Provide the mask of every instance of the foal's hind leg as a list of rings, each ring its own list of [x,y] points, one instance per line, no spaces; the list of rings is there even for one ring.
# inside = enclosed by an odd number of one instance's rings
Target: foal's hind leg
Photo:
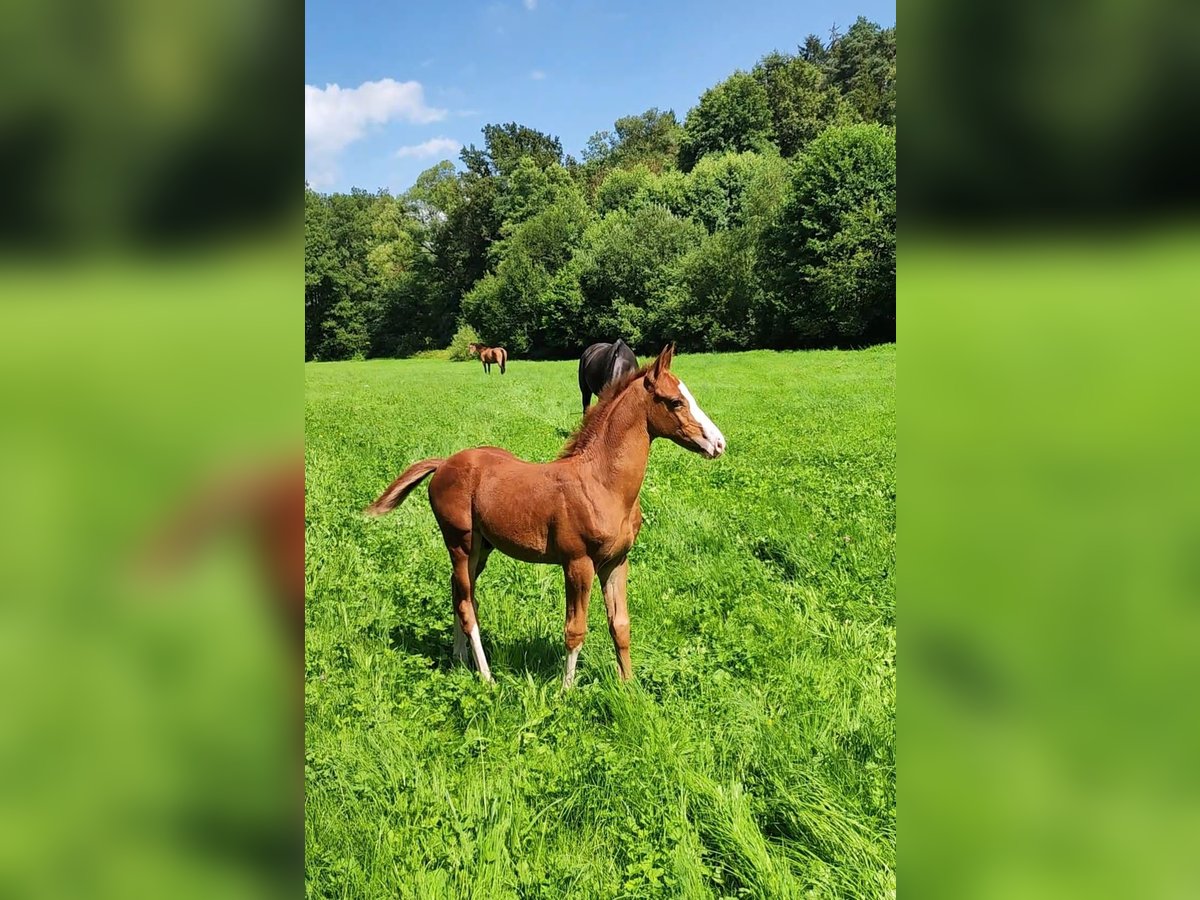
[[[478,599],[476,591],[476,587],[479,577],[486,566],[487,559],[494,548],[479,533],[475,533],[472,538],[472,551],[469,557],[469,568],[471,599],[472,607],[478,623]]]
[[[452,565],[451,587],[456,619],[456,653],[459,648],[458,634],[460,630],[471,647],[477,668],[482,679],[489,682],[493,680],[482,646],[473,594],[472,563],[477,561],[471,551],[472,543],[471,536],[468,532],[462,541],[449,547]]]
[[[578,656],[586,635],[588,607],[591,589],[595,574],[593,563],[588,557],[573,560],[564,565],[566,592],[566,618],[564,632],[567,654],[563,686],[568,689],[573,684]]]

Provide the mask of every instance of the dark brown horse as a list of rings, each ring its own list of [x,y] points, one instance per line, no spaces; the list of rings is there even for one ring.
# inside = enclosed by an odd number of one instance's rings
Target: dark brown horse
[[[468,345],[469,354],[476,355],[481,359],[485,373],[490,374],[490,368],[492,364],[498,364],[500,368],[500,373],[505,374],[508,352],[502,347],[490,347],[476,343],[472,343]]]
[[[620,338],[614,343],[598,343],[590,345],[581,355],[579,367],[579,385],[582,397],[582,406],[585,413],[593,394],[600,395],[605,387],[613,381],[620,380],[638,368],[636,357],[631,349]]]
[[[627,557],[643,522],[638,498],[653,438],[665,437],[687,449],[715,459],[726,450],[725,438],[670,369],[674,348],[672,343],[653,362],[608,386],[556,460],[546,463],[523,462],[504,449],[485,447],[461,451],[446,459],[427,459],[411,465],[365,512],[378,516],[395,508],[427,475],[434,474],[429,486],[430,503],[452,560],[452,599],[456,616],[455,653],[465,663],[468,639],[482,679],[492,681],[480,638],[475,595],[475,584],[493,548],[521,561],[561,565],[566,583],[565,639],[567,654],[563,686],[571,686],[585,633],[592,581],[599,575],[621,679],[631,677],[629,621],[626,604]]]

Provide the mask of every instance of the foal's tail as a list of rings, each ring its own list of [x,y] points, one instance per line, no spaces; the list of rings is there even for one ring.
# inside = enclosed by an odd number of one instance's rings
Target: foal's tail
[[[383,494],[364,510],[365,514],[373,516],[383,515],[398,506],[419,483],[445,462],[445,458],[429,458],[416,463],[403,472],[387,489]]]
[[[505,374],[506,364],[508,354],[505,348],[500,348],[500,371],[502,375]]]

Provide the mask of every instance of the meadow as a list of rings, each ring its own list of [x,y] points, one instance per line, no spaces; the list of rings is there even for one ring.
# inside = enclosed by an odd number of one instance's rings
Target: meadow
[[[453,662],[448,559],[422,486],[394,513],[372,521],[360,512],[411,461],[490,443],[535,461],[553,459],[580,418],[575,362],[510,362],[507,375],[484,376],[480,364],[426,359],[306,364],[306,892],[308,897],[586,898],[889,897],[895,892],[895,345],[856,351],[679,355],[672,366],[730,441],[726,455],[712,462],[663,440],[655,443],[640,498],[646,522],[630,557],[629,595],[634,682],[619,683],[601,596],[595,588],[575,689],[562,690],[564,596],[561,570],[492,556],[477,588],[482,638],[497,685],[487,685]]]

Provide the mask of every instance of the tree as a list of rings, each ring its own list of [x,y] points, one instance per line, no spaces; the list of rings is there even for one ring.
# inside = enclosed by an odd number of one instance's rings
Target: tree
[[[770,283],[776,339],[786,344],[796,342],[811,344],[836,340],[895,339],[895,282],[896,152],[894,131],[876,123],[832,127],[814,140],[800,160],[793,179],[792,192],[776,223],[764,237],[764,278]]]
[[[378,197],[360,189],[353,189],[350,194],[336,194],[324,197],[306,189],[306,257],[305,261],[306,353],[307,358],[341,359],[365,355],[370,347],[368,328],[368,304],[372,295],[372,277],[366,261],[372,244],[372,208]],[[311,237],[307,229],[310,224],[312,228]]]
[[[477,329],[485,341],[505,344],[511,351],[540,356],[574,352],[581,304],[576,273],[568,268],[583,239],[592,214],[577,187],[569,181],[568,188],[553,203],[523,221],[504,225],[508,235],[494,246],[494,256],[498,261],[495,271],[484,276],[462,299],[462,317]]]
[[[633,345],[646,340],[656,342],[669,338],[669,323],[659,323],[655,310],[669,304],[670,297],[680,289],[679,262],[682,256],[701,242],[705,231],[697,223],[677,217],[661,206],[646,206],[634,211],[616,210],[588,227],[579,256],[579,280],[584,302],[584,331],[589,341],[620,336]]]
[[[742,204],[758,179],[770,179],[770,184],[776,191],[783,187],[782,173],[785,165],[773,150],[762,154],[751,152],[740,153],[710,154],[702,159],[688,175],[685,183],[683,213],[704,225],[709,232],[740,227],[746,223]]]
[[[811,63],[820,64],[827,58],[827,49],[818,35],[809,33],[800,49],[799,54],[802,59]]]
[[[400,355],[449,344],[460,325],[475,327],[483,339],[532,356],[572,356],[587,342],[619,335],[634,343],[675,339],[688,349],[813,345],[894,335],[895,129],[850,126],[864,118],[894,121],[895,33],[861,18],[843,35],[834,30],[827,43],[810,34],[795,55],[773,53],[706,90],[681,127],[673,112],[653,108],[625,117],[590,138],[581,163],[564,154],[558,138],[517,123],[485,125],[481,147],[464,147],[460,171],[448,160],[431,167],[400,197],[364,191],[327,195],[305,190],[305,358],[336,359],[367,355]]]
[[[654,175],[648,168],[640,165],[631,169],[612,169],[597,189],[594,202],[595,210],[602,215],[618,209],[631,210],[650,201],[651,187],[656,180]]]
[[[593,134],[583,154],[585,161],[606,168],[631,168],[642,165],[656,174],[675,165],[683,130],[672,110],[662,111],[652,107],[641,114],[623,117],[616,120],[613,132],[604,131]]]
[[[848,124],[852,121],[850,108],[833,85],[829,84],[820,66],[801,57],[772,53],[760,60],[751,73],[764,87],[772,119],[773,135],[782,156],[790,157],[801,151],[809,141],[831,124],[841,123]]]
[[[844,35],[831,42],[824,64],[832,84],[837,87],[862,120],[894,125],[895,118],[895,61],[896,57],[895,28],[884,29],[860,15]]]
[[[419,174],[414,184],[402,197],[409,214],[424,230],[424,236],[427,241],[434,230],[446,220],[450,212],[462,202],[462,193],[453,162],[444,160]]]
[[[498,191],[497,179],[468,172],[458,179],[459,201],[446,213],[446,220],[436,231],[433,237],[433,250],[434,262],[442,285],[451,300],[462,297],[492,267],[489,252],[493,243],[499,239],[502,221],[495,208]]]
[[[677,294],[677,302],[660,313],[660,325],[684,350],[737,350],[759,346],[761,291],[756,263],[756,249],[752,233],[744,228],[730,231],[719,231],[709,235],[681,261],[680,274],[685,290]]]
[[[703,94],[698,105],[688,113],[680,146],[679,164],[682,171],[689,172],[705,154],[713,152],[762,150],[773,141],[773,126],[767,93],[762,84],[750,74],[738,72]]]
[[[314,359],[317,345],[321,342],[321,323],[337,299],[337,288],[335,282],[338,261],[330,223],[331,211],[326,200],[306,185],[305,192],[305,359]]]
[[[554,164],[543,167],[533,157],[523,157],[507,177],[503,179],[496,199],[495,210],[501,221],[501,234],[510,233],[518,225],[567,196],[582,198],[581,191],[564,167]]]
[[[559,139],[515,122],[501,125],[493,124],[485,125],[483,129],[485,148],[479,151],[473,144],[461,150],[460,157],[469,171],[479,176],[507,176],[525,157],[532,158],[539,167],[563,164],[563,151]]]

